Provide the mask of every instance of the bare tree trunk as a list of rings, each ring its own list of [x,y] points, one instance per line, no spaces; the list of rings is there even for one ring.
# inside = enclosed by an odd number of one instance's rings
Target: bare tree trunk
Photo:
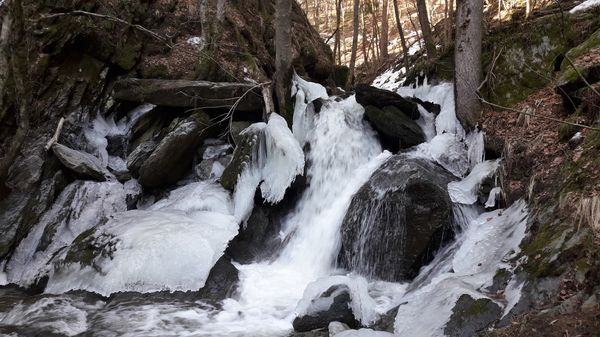
[[[426,0],[416,0],[419,22],[420,22],[421,30],[427,53],[428,53],[428,58],[431,59],[435,57],[436,51],[435,45],[434,43],[430,25],[428,17],[427,10]]]
[[[529,18],[529,17],[531,13],[531,0],[526,0],[526,5],[525,18]]]
[[[341,42],[341,34],[340,30],[341,20],[341,1],[343,0],[336,0],[336,25],[334,49],[334,62],[336,59],[336,55],[337,57],[337,63],[341,65],[341,50],[340,46]]]
[[[374,59],[378,60],[380,59],[379,38],[379,24],[377,18],[378,14],[377,7],[375,7],[372,12],[372,16],[373,36],[373,48],[375,53],[374,54]]]
[[[344,6],[344,0],[340,0],[342,1],[341,8],[341,34],[342,38],[341,43],[342,52],[341,54],[343,57],[343,62],[346,63],[347,61],[347,50],[345,30],[344,31],[345,25],[345,19],[346,9]]]
[[[398,0],[393,0],[393,4],[396,23],[399,34],[401,40],[401,44],[403,52],[403,62],[405,67],[405,71],[408,72],[409,66],[409,53],[408,49],[404,35],[403,29],[398,6]]]
[[[419,35],[418,29],[413,19],[409,9],[407,8],[406,7],[409,20],[411,23],[412,28],[416,35],[416,39],[420,49],[422,49],[423,46],[422,46],[420,34]]]
[[[382,22],[381,27],[380,42],[380,46],[381,56],[383,60],[387,60],[388,56],[389,29],[388,18],[389,18],[388,9],[388,0],[382,0],[383,4],[382,5],[382,19],[381,17]]]
[[[471,130],[476,126],[481,114],[481,103],[477,94],[477,89],[481,82],[482,77],[481,60],[482,47],[483,11],[483,0],[457,0],[456,23],[455,62],[455,103],[457,116],[466,130]]]
[[[324,31],[329,31],[330,26],[329,17],[330,5],[329,1],[326,1],[325,4],[325,27]]]
[[[353,0],[353,38],[349,71],[349,76],[347,86],[349,86],[354,83],[354,74],[356,61],[357,47],[358,43],[359,25],[359,14],[360,6],[359,0]]]
[[[451,45],[453,39],[452,35],[454,18],[454,0],[449,0],[448,2],[448,6],[447,10],[448,14],[447,21],[446,34],[446,44],[447,46]]]
[[[314,25],[318,33],[319,31],[320,33],[320,18],[319,1],[317,0],[315,0],[314,5],[314,9],[315,16],[314,20],[315,24]]]
[[[275,90],[280,114],[289,120],[286,106],[291,78],[292,73],[291,64],[291,16],[292,0],[277,0],[276,5],[275,28],[275,38],[276,60],[275,59],[276,70],[274,78]]]
[[[368,55],[367,40],[368,42],[367,33],[366,15],[365,12],[365,3],[363,2],[361,6],[362,26],[363,27],[362,32],[362,44],[363,60],[365,65],[368,65]]]

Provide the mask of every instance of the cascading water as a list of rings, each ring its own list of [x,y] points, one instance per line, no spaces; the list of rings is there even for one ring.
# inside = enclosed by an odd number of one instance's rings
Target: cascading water
[[[306,170],[308,184],[297,204],[284,221],[280,236],[285,245],[273,259],[245,265],[237,264],[240,280],[237,294],[217,307],[193,300],[157,299],[146,297],[106,304],[103,300],[87,298],[85,294],[62,294],[24,301],[7,308],[0,299],[0,324],[27,325],[69,335],[85,332],[100,336],[284,336],[291,331],[291,323],[296,315],[306,313],[313,299],[330,286],[344,284],[349,288],[353,313],[364,325],[373,322],[380,314],[400,305],[395,322],[395,333],[400,336],[441,336],[454,303],[462,293],[477,298],[484,297],[483,288],[489,285],[496,270],[518,252],[518,245],[525,232],[526,206],[521,201],[507,209],[484,213],[475,204],[478,185],[496,169],[497,162],[483,162],[483,135],[479,132],[467,135],[456,119],[451,84],[425,85],[415,88],[397,88],[402,95],[412,95],[442,105],[437,117],[421,108],[420,124],[428,141],[410,150],[406,155],[436,162],[457,176],[464,179],[447,186],[454,204],[455,224],[459,227],[456,239],[438,252],[433,261],[423,268],[413,282],[402,284],[370,280],[334,268],[340,245],[340,227],[353,196],[391,154],[382,150],[375,133],[363,118],[364,110],[352,96],[345,99],[328,97],[324,88],[296,77],[292,88],[296,96],[293,136],[279,115],[272,115],[268,123],[255,124],[246,132],[255,134],[256,150],[252,162],[241,174],[233,197],[212,181],[187,185],[172,192],[170,196],[143,210],[113,214],[97,233],[112,236],[117,248],[126,246],[125,254],[101,261],[94,268],[106,268],[120,273],[93,275],[93,268],[53,275],[42,262],[66,255],[68,242],[57,242],[50,250],[38,252],[44,226],[40,225],[18,250],[18,259],[10,262],[9,281],[18,282],[32,262],[36,265],[28,280],[39,272],[50,272],[49,289],[56,293],[72,289],[87,289],[106,294],[121,290],[160,291],[160,282],[168,290],[198,289],[205,281],[186,275],[178,275],[175,268],[161,275],[161,265],[180,258],[204,278],[236,230],[231,225],[246,219],[251,211],[254,192],[259,187],[265,200],[280,201],[288,185],[306,164],[301,149],[307,143]],[[133,271],[127,268],[127,259],[142,261],[143,255],[159,253],[150,241],[157,240],[167,255],[159,254],[148,274],[141,263],[134,264],[140,269]],[[517,302],[522,284],[514,281],[505,307],[505,313]],[[75,232],[68,232],[69,225],[57,227],[68,234],[67,241],[90,228],[83,225]],[[360,330],[360,336],[386,336],[367,330]],[[322,99],[321,110],[316,114],[312,101]],[[0,290],[2,296],[8,299],[15,295],[9,290]],[[187,249],[181,245],[192,246],[201,241],[203,247]],[[214,234],[212,240],[201,233],[208,229]],[[126,190],[118,192],[119,200],[126,199]],[[207,214],[215,221],[206,224]],[[97,146],[103,159],[103,146]],[[85,215],[87,205],[80,205]],[[125,211],[124,205],[114,211]],[[50,213],[45,221],[53,221]],[[85,222],[77,217],[74,223]],[[101,134],[105,128],[96,128]]]

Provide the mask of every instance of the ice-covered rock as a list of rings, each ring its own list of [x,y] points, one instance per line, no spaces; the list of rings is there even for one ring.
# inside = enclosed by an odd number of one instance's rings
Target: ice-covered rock
[[[69,246],[78,235],[104,222],[114,214],[127,209],[127,201],[128,190],[121,184],[117,182],[104,182],[76,181],[65,188],[52,207],[42,216],[40,220],[18,246],[6,268],[8,275],[9,281],[24,286],[28,286],[45,276],[54,273],[53,264],[59,262],[64,258],[65,248]]]
[[[491,177],[495,174],[500,162],[499,160],[491,160],[477,164],[469,174],[469,175],[460,181],[456,181],[448,183],[448,191],[453,202],[470,205],[478,201],[479,189],[484,180]]]
[[[60,144],[55,144],[51,147],[53,152],[64,166],[82,178],[89,178],[100,181],[105,181],[107,172],[103,167],[101,162],[97,158],[90,154],[72,149]]]
[[[53,293],[60,293],[75,289],[82,289],[105,295],[120,291],[136,291],[145,292],[165,290],[197,290],[203,287],[211,269],[222,255],[229,241],[237,234],[238,226],[233,217],[233,206],[229,193],[215,183],[193,183],[171,192],[170,196],[156,203],[146,210],[134,210],[116,214],[106,222],[79,236],[66,252],[65,261],[55,273],[51,276],[46,291]]]
[[[272,113],[267,123],[255,123],[243,131],[241,135],[243,140],[235,149],[232,161],[223,173],[221,184],[226,187],[230,187],[234,182],[234,199],[236,219],[240,222],[245,222],[251,213],[254,201],[255,190],[260,186],[261,193],[264,200],[270,203],[277,203],[282,200],[285,192],[298,175],[303,174],[304,166],[304,154],[297,139],[293,135],[285,120],[276,113]]]

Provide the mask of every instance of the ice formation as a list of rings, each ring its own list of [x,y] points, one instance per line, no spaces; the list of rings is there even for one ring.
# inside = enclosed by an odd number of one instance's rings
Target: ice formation
[[[52,273],[53,269],[52,261],[61,260],[66,252],[65,248],[69,246],[78,235],[94,227],[114,213],[126,210],[126,200],[128,192],[123,185],[117,182],[106,182],[76,181],[65,188],[58,198],[53,207],[44,213],[40,220],[18,246],[6,268],[9,281],[24,286],[29,286],[39,278]]]
[[[252,210],[256,188],[260,186],[262,196],[267,202],[276,203],[282,200],[286,190],[293,182],[297,176],[302,174],[304,169],[304,154],[300,145],[287,126],[285,119],[276,113],[271,113],[268,123],[256,123],[244,130],[242,134],[254,136],[252,154],[239,176],[236,184],[234,197],[236,221],[240,222],[245,221],[249,216]]]
[[[364,277],[356,276],[352,277],[340,275],[323,278],[309,284],[304,291],[303,298],[299,301],[295,311],[298,316],[313,314],[309,309],[314,308],[314,301],[325,291],[334,286],[345,286],[348,290],[351,301],[349,305],[357,319],[366,326],[373,323],[378,316],[376,309],[376,304],[373,298],[369,295],[368,288],[368,282]],[[328,309],[329,305],[322,307],[320,311]]]
[[[146,292],[164,290],[194,290],[202,288],[210,270],[223,253],[229,241],[237,234],[238,228],[232,214],[233,208],[229,193],[216,183],[194,183],[173,191],[167,199],[158,202],[147,210],[134,210],[116,214],[105,224],[98,227],[92,235],[92,244],[98,251],[91,261],[80,261],[80,263],[68,263],[50,277],[46,291],[50,293],[61,293],[75,289],[82,289],[105,295],[120,291],[135,291]]]
[[[592,8],[600,6],[600,0],[586,0],[581,3],[573,8],[568,12],[573,13],[575,13],[588,10]]]
[[[439,254],[430,265],[441,265],[437,272],[430,274],[425,282],[421,281],[417,288],[405,294],[401,299],[405,304],[400,306],[395,323],[395,334],[402,336],[431,337],[444,336],[443,328],[450,317],[454,304],[462,294],[467,294],[476,299],[486,297],[476,290],[491,285],[496,270],[506,266],[505,261],[516,255],[519,250],[519,244],[525,235],[528,211],[525,202],[520,200],[507,209],[481,214],[477,219],[470,222],[449,249],[449,255],[452,259],[444,258],[444,254]]]
[[[495,173],[499,165],[499,160],[488,160],[480,163],[476,165],[467,177],[457,182],[450,182],[448,185],[448,191],[453,202],[470,205],[475,203],[478,198],[478,191],[481,183],[487,178],[492,177]]]

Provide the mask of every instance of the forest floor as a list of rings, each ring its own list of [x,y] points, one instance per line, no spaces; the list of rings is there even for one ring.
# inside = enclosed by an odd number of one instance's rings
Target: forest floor
[[[591,308],[580,308],[559,313],[555,309],[568,300],[580,306],[584,300],[574,301],[575,296],[581,291],[598,292],[600,269],[597,259],[600,254],[600,228],[598,208],[582,209],[583,201],[600,199],[600,131],[577,127],[549,119],[568,121],[598,128],[597,120],[600,112],[600,95],[586,103],[585,109],[579,109],[574,112],[557,92],[555,80],[511,108],[535,115],[528,115],[510,110],[487,109],[484,114],[482,126],[491,142],[498,142],[503,149],[504,157],[503,187],[509,202],[522,196],[526,197],[533,208],[541,209],[558,200],[559,206],[553,216],[562,219],[561,226],[572,226],[578,231],[581,226],[589,226],[595,235],[592,244],[584,245],[586,252],[571,258],[569,253],[562,263],[576,266],[582,255],[596,260],[591,261],[583,282],[578,282],[572,274],[561,274],[561,292],[545,306],[539,307],[513,319],[509,326],[481,334],[485,336],[515,337],[520,336],[559,336],[563,337],[586,336],[600,336],[600,309],[597,301]],[[534,228],[532,235],[541,237],[544,229]],[[600,56],[586,61],[600,63]],[[571,290],[564,286],[569,283],[576,284]],[[552,245],[552,239],[543,244]],[[593,86],[600,89],[600,82]]]

